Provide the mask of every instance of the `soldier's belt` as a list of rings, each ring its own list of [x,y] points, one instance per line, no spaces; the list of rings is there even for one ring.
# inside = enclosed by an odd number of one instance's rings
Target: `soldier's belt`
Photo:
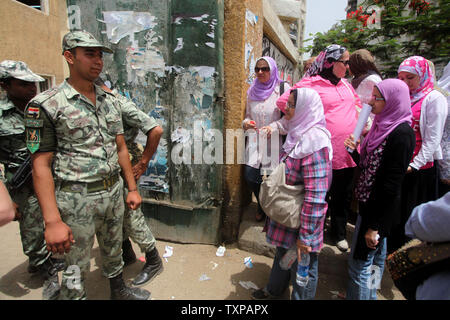
[[[116,174],[108,178],[90,183],[83,183],[68,181],[62,181],[61,183],[60,190],[66,192],[82,192],[85,186],[88,193],[92,193],[106,190],[110,190],[119,180],[119,174]]]

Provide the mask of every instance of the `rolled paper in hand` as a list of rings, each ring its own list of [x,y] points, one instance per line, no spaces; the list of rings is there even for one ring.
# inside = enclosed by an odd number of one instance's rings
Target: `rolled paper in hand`
[[[358,120],[354,130],[353,132],[354,142],[358,141],[363,130],[366,125],[368,119],[372,110],[371,106],[367,104],[363,104],[363,106],[359,114]],[[347,151],[351,153],[355,150],[347,146]]]

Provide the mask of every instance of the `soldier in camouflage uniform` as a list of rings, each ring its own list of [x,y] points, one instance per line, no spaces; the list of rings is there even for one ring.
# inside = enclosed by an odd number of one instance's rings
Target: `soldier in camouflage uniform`
[[[51,253],[47,251],[44,236],[44,225],[38,202],[35,196],[31,180],[24,183],[22,187],[17,188],[11,184],[12,177],[24,162],[28,155],[25,142],[25,126],[23,114],[26,105],[36,94],[37,88],[35,82],[45,81],[43,78],[33,73],[23,61],[6,60],[0,63],[0,82],[2,87],[6,92],[6,98],[0,100],[0,161],[5,167],[6,184],[17,209],[17,216],[19,223],[23,250],[29,259],[29,273],[39,272],[45,279],[51,278],[57,291],[57,283],[56,270],[61,270],[65,267],[63,261],[50,258]],[[52,294],[44,290],[44,298],[49,298]]]
[[[135,179],[137,181],[147,168],[148,164],[156,150],[163,132],[162,128],[158,126],[154,118],[149,116],[137,108],[133,102],[116,92],[113,92],[117,99],[121,110],[124,131],[124,135],[129,153]],[[136,260],[129,238],[139,245],[142,252],[145,253],[146,261],[142,270],[133,281],[133,285],[139,286],[148,283],[163,271],[163,264],[155,245],[156,241],[145,219],[142,211],[139,207],[137,210],[132,210],[126,209],[124,219],[124,241],[122,246],[123,252],[123,259],[126,264],[130,264]],[[140,129],[147,137],[145,149],[139,143],[134,142]],[[96,83],[102,86],[105,91],[110,91],[99,78]],[[128,193],[124,188],[124,197]]]
[[[60,85],[37,96],[29,103],[25,112],[27,149],[32,153],[33,176],[35,189],[43,214],[45,225],[45,235],[48,251],[64,253],[68,268],[63,272],[60,299],[86,299],[85,279],[90,265],[90,253],[96,234],[102,258],[102,268],[104,276],[110,279],[111,299],[138,300],[147,300],[150,295],[149,291],[126,287],[122,276],[123,264],[121,250],[124,207],[123,194],[123,181],[119,174],[121,169],[129,191],[126,202],[129,208],[134,209],[138,208],[141,202],[132,171],[124,138],[120,110],[116,107],[114,95],[104,91],[93,83],[103,69],[102,52],[113,52],[97,41],[90,33],[83,31],[72,31],[63,37],[63,54],[69,66],[70,77]]]

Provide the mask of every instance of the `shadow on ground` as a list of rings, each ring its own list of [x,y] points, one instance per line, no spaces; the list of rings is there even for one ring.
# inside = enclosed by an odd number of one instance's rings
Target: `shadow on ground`
[[[28,261],[25,262],[11,269],[7,274],[3,275],[0,279],[0,291],[4,294],[15,298],[19,298],[25,296],[30,293],[31,289],[37,289],[43,286],[43,279],[37,274],[29,274],[27,270],[28,266]]]

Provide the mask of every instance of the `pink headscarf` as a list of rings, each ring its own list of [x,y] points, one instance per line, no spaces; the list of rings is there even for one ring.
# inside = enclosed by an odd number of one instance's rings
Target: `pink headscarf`
[[[385,100],[385,106],[381,113],[376,114],[372,126],[369,132],[361,145],[361,158],[364,168],[367,164],[365,162],[368,155],[383,142],[390,133],[401,123],[406,122],[410,125],[412,121],[411,102],[410,104],[409,90],[408,86],[402,81],[398,79],[386,79],[376,85]]]
[[[326,128],[326,123],[321,99],[318,93],[314,90],[310,88],[298,88],[293,90],[297,90],[297,96],[295,113],[292,119],[288,120],[287,130],[288,132],[286,140],[282,148],[286,152],[292,151],[289,156],[295,159],[301,159],[325,147],[328,147],[329,155],[329,159],[332,159],[331,135]],[[298,140],[300,143],[296,146]]]
[[[420,100],[433,90],[434,86],[435,79],[429,64],[426,59],[420,56],[412,56],[403,61],[400,65],[398,69],[398,73],[403,72],[408,72],[419,76],[420,80],[419,87],[415,91],[410,93],[411,103],[413,104]]]
[[[263,56],[256,61],[257,62],[262,59],[266,61],[269,65],[270,69],[270,77],[268,81],[262,84],[256,77],[247,92],[248,99],[255,101],[263,101],[267,99],[272,93],[276,87],[282,80],[279,78],[277,65],[275,60],[272,58],[267,56]]]

